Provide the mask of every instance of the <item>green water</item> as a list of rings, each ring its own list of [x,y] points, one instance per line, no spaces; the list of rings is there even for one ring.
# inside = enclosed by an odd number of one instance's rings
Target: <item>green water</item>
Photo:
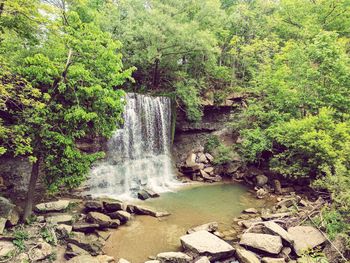
[[[147,216],[137,216],[127,225],[121,227],[113,233],[107,243],[105,250],[107,253],[117,258],[122,257],[134,263],[144,262],[148,256],[153,256],[160,252],[171,251],[176,251],[180,249],[180,244],[179,237],[185,234],[188,229],[194,226],[214,221],[218,222],[220,231],[229,229],[233,222],[233,218],[239,215],[245,208],[254,207],[262,207],[267,205],[265,201],[256,199],[244,186],[236,184],[214,184],[210,185],[202,185],[186,187],[176,192],[165,193],[159,198],[148,200],[142,203],[142,204],[171,212],[170,216],[159,219]]]

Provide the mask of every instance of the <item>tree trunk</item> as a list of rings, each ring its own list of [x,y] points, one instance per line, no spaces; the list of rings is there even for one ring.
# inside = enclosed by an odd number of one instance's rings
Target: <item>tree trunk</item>
[[[24,212],[23,216],[22,221],[25,222],[27,218],[31,215],[32,211],[33,204],[35,191],[36,184],[39,176],[40,160],[40,156],[35,163],[32,166],[31,174],[27,192],[27,196],[26,199]]]
[[[159,85],[159,61],[161,61],[157,58],[155,61],[153,76],[153,85],[156,89]]]

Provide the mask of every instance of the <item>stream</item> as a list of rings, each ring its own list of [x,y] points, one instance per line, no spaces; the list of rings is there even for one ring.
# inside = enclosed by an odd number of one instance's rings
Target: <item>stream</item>
[[[149,256],[156,256],[159,252],[173,251],[177,251],[181,250],[179,238],[191,227],[214,221],[219,222],[219,231],[223,231],[229,229],[233,222],[233,218],[239,216],[244,209],[251,207],[263,207],[267,205],[267,200],[257,200],[243,185],[228,183],[219,183],[221,184],[199,185],[186,186],[181,190],[174,192],[163,193],[159,198],[152,199],[142,202],[142,204],[171,212],[170,216],[162,218],[156,218],[148,216],[137,216],[127,224],[114,231],[108,240],[104,249],[107,254],[119,258],[124,258],[134,263],[138,263],[145,262]]]

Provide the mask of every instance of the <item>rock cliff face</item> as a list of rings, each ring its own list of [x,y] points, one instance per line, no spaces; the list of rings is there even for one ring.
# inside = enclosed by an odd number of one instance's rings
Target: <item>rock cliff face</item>
[[[173,144],[173,156],[177,167],[181,166],[186,159],[190,151],[204,145],[209,135],[214,134],[219,135],[222,140],[234,142],[232,131],[226,127],[227,123],[234,120],[234,116],[235,108],[231,106],[216,106],[208,105],[204,107],[202,120],[198,122],[190,122],[188,121],[184,112],[178,108],[177,112],[175,134]]]

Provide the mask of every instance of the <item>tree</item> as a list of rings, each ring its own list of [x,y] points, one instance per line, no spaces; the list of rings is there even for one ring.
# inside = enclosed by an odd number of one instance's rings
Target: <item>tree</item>
[[[70,187],[74,187],[80,184],[85,177],[92,162],[101,156],[101,153],[89,154],[80,152],[76,146],[76,140],[83,137],[100,135],[108,137],[122,121],[123,101],[124,92],[115,88],[124,83],[130,76],[133,69],[123,70],[120,53],[116,52],[121,46],[120,42],[112,39],[110,34],[102,31],[93,21],[83,22],[81,18],[84,14],[79,13],[81,5],[73,2],[69,11],[61,10],[45,5],[39,7],[39,2],[36,8],[44,7],[46,12],[43,16],[45,20],[45,35],[40,40],[40,45],[27,46],[26,39],[22,38],[20,51],[12,50],[12,54],[1,53],[1,57],[13,57],[11,68],[14,75],[24,79],[32,89],[31,92],[37,91],[38,107],[26,107],[24,112],[4,110],[9,116],[1,117],[5,129],[12,131],[20,130],[19,139],[25,141],[26,146],[21,152],[14,150],[21,146],[17,140],[10,141],[3,138],[2,147],[16,155],[27,155],[33,163],[26,204],[23,218],[24,220],[31,214],[35,186],[41,168],[46,174],[45,180],[51,191],[56,191],[63,185]],[[8,85],[3,82],[5,93],[9,90]],[[9,106],[11,101],[7,100],[4,105]],[[24,88],[19,91],[25,93]]]

